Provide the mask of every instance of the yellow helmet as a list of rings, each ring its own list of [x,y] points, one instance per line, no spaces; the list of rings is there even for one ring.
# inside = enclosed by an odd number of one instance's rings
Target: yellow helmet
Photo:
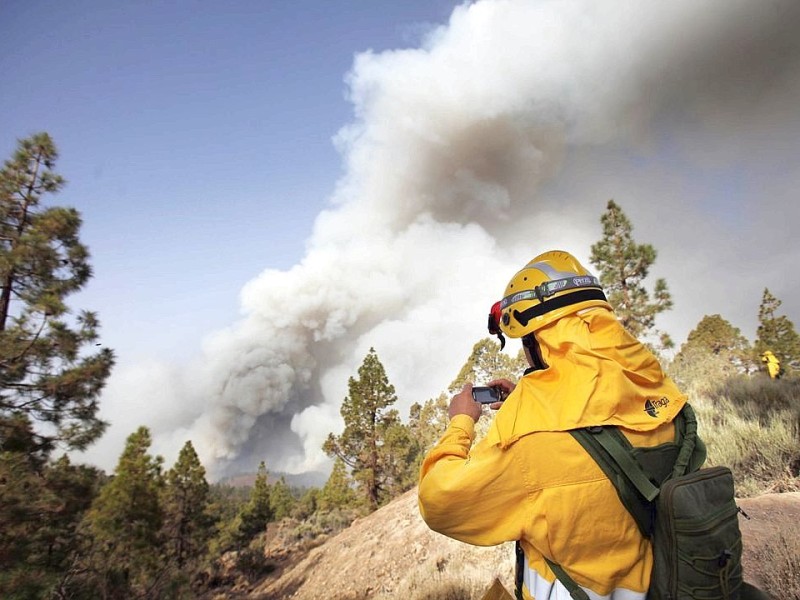
[[[496,334],[504,333],[513,338],[519,338],[529,334],[562,317],[590,307],[599,306],[612,310],[603,292],[598,279],[582,266],[575,257],[565,251],[549,251],[535,257],[513,277],[506,288],[503,299],[492,307],[489,320],[489,331]]]

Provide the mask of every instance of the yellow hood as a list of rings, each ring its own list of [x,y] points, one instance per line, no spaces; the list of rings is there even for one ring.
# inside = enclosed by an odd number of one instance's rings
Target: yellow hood
[[[487,436],[487,441],[505,448],[524,435],[544,431],[564,431],[586,426],[613,425],[640,432],[651,431],[674,418],[686,402],[686,398],[663,372],[654,355],[622,327],[612,312],[604,308],[593,308],[560,319],[535,333],[548,369],[533,372],[523,377],[497,413]]]

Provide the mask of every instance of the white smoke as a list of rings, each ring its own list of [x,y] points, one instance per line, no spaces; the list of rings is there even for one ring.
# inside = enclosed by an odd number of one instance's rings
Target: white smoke
[[[197,364],[179,369],[149,365],[115,372],[103,401],[110,419],[134,392],[141,404],[120,426],[150,425],[155,437],[155,449],[170,457],[189,438],[213,474],[267,460],[270,470],[304,471],[325,464],[320,447],[329,432],[340,432],[339,409],[348,381],[371,346],[375,347],[399,393],[401,411],[446,389],[476,340],[485,335],[485,316],[512,274],[536,253],[555,247],[570,250],[588,264],[589,246],[600,238],[599,218],[609,197],[617,200],[634,223],[634,237],[659,249],[656,276],[667,277],[677,309],[660,324],[680,342],[704,314],[720,313],[750,335],[763,288],[770,287],[797,322],[798,286],[779,277],[799,256],[790,223],[798,223],[797,174],[799,111],[800,4],[792,0],[675,0],[667,3],[632,0],[486,0],[456,7],[448,24],[431,31],[419,48],[357,56],[347,79],[355,117],[335,139],[346,166],[328,209],[317,218],[303,261],[288,271],[266,270],[241,291],[243,320],[208,337]]]

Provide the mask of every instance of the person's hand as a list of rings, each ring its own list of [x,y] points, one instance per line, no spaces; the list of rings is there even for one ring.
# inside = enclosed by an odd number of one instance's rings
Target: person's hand
[[[462,414],[469,415],[475,422],[480,418],[482,410],[481,404],[475,401],[472,396],[472,383],[467,383],[457,395],[453,396],[449,405],[448,414],[450,419],[457,415]]]
[[[514,383],[507,379],[496,379],[486,383],[490,387],[497,387],[503,390],[504,398],[507,398],[509,394],[513,391],[515,387]],[[497,410],[503,405],[502,401],[487,405],[493,410]]]

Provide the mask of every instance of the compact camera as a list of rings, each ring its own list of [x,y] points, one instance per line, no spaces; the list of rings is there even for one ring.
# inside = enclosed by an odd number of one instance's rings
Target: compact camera
[[[472,388],[472,396],[475,401],[481,404],[490,404],[503,401],[506,397],[506,394],[504,390],[498,386],[491,387],[485,386],[477,386]]]

